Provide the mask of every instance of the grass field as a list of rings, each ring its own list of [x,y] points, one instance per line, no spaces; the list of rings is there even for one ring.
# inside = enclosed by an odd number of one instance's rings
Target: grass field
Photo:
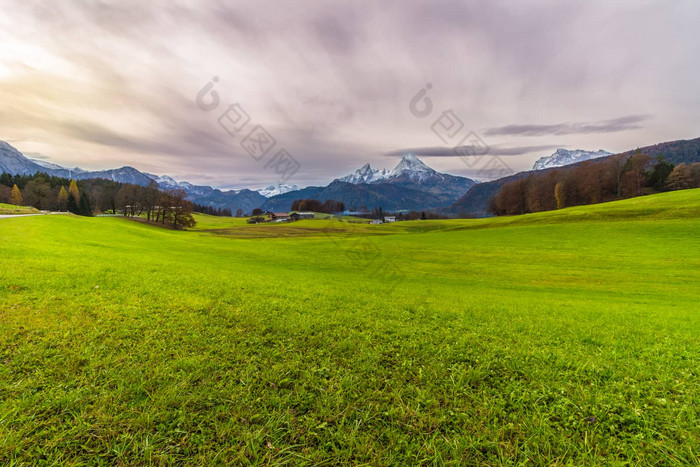
[[[413,465],[418,464],[611,464],[700,465],[700,190],[689,190],[520,217],[475,220],[415,221],[373,226],[319,220],[273,225],[247,225],[241,220],[201,216],[194,231],[171,231],[116,218],[37,216],[0,222],[0,464],[301,464]]]
[[[33,207],[22,206],[18,206],[9,204],[0,203],[0,215],[23,214],[34,214],[39,213],[39,210]]]

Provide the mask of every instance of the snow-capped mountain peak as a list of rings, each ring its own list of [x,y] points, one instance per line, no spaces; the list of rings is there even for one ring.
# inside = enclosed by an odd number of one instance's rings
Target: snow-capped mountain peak
[[[43,160],[39,159],[35,159],[29,158],[28,160],[42,167],[53,170],[62,170],[65,168],[61,166],[60,165]],[[77,171],[82,169],[75,168],[71,170]]]
[[[568,150],[559,148],[555,153],[550,156],[542,157],[536,161],[533,167],[533,170],[538,170],[564,166],[592,159],[608,156],[613,154],[601,149],[597,151],[588,151],[579,149],[575,150]]]
[[[185,189],[190,187],[192,185],[188,182],[178,182],[173,178],[167,175],[157,175],[148,173],[147,175],[155,181],[157,182],[160,187],[171,189],[180,188]]]
[[[408,172],[411,173],[423,173],[421,172],[433,173],[436,171],[431,168],[424,163],[414,155],[409,153],[403,156],[401,160],[391,172],[390,176],[393,176]]]
[[[399,163],[395,166],[393,170],[382,169],[380,170],[371,168],[370,164],[366,164],[353,173],[341,178],[337,179],[338,181],[356,184],[365,184],[396,180],[409,180],[415,182],[421,182],[438,174],[435,170],[429,167],[414,155],[409,153],[403,156]]]
[[[152,174],[148,174],[149,176],[155,180],[158,184],[168,186],[178,186],[178,182],[174,179],[171,177],[166,175],[162,175],[160,176]]]
[[[195,185],[186,181],[178,181],[167,175],[156,175],[148,173],[146,175],[157,183],[160,188],[167,189],[182,189],[191,196],[206,196],[210,194],[215,190],[212,187]],[[235,193],[237,191],[231,190]]]
[[[284,194],[292,191],[296,191],[301,190],[301,187],[295,184],[293,185],[285,185],[279,184],[277,185],[270,185],[264,188],[256,190],[258,193],[267,198],[278,195]]]
[[[386,169],[377,170],[371,168],[370,164],[366,164],[353,173],[338,179],[338,181],[355,184],[370,183],[386,178],[389,175],[390,171]]]

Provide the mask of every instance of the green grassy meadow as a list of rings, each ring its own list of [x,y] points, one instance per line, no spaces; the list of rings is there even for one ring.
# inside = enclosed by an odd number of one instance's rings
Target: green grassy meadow
[[[36,214],[40,212],[39,210],[33,207],[12,205],[10,204],[0,203],[0,215],[30,214]]]
[[[281,465],[476,465],[617,465],[621,464],[700,465],[700,190],[696,189],[524,216],[474,220],[414,221],[372,226],[324,219],[267,225],[245,225],[245,220],[199,216],[196,229],[175,232],[115,217],[42,216],[0,220],[0,465],[107,465]]]

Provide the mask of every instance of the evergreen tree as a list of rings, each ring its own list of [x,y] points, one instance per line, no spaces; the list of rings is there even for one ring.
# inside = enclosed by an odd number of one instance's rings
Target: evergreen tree
[[[14,184],[11,190],[10,196],[9,203],[15,205],[22,206],[24,202],[23,199],[22,195],[19,189],[16,184]]]
[[[81,195],[80,197],[78,209],[80,215],[85,216],[92,216],[92,209],[89,197],[85,192],[82,197]]]
[[[653,168],[650,172],[647,173],[647,183],[657,191],[665,191],[666,189],[667,179],[673,170],[675,166],[669,162],[660,154],[657,158],[658,163]]]
[[[72,192],[69,191],[68,195],[67,206],[67,210],[72,213],[75,214],[79,214],[79,207],[78,202],[75,196]]]

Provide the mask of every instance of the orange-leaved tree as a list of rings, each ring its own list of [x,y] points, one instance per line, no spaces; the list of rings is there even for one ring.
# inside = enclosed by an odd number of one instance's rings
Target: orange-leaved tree
[[[19,206],[23,205],[23,198],[21,193],[19,189],[16,184],[14,184],[11,190],[10,196],[9,203],[15,205],[19,205]]]
[[[57,199],[59,210],[63,211],[66,209],[68,201],[68,194],[64,186],[61,186]]]

